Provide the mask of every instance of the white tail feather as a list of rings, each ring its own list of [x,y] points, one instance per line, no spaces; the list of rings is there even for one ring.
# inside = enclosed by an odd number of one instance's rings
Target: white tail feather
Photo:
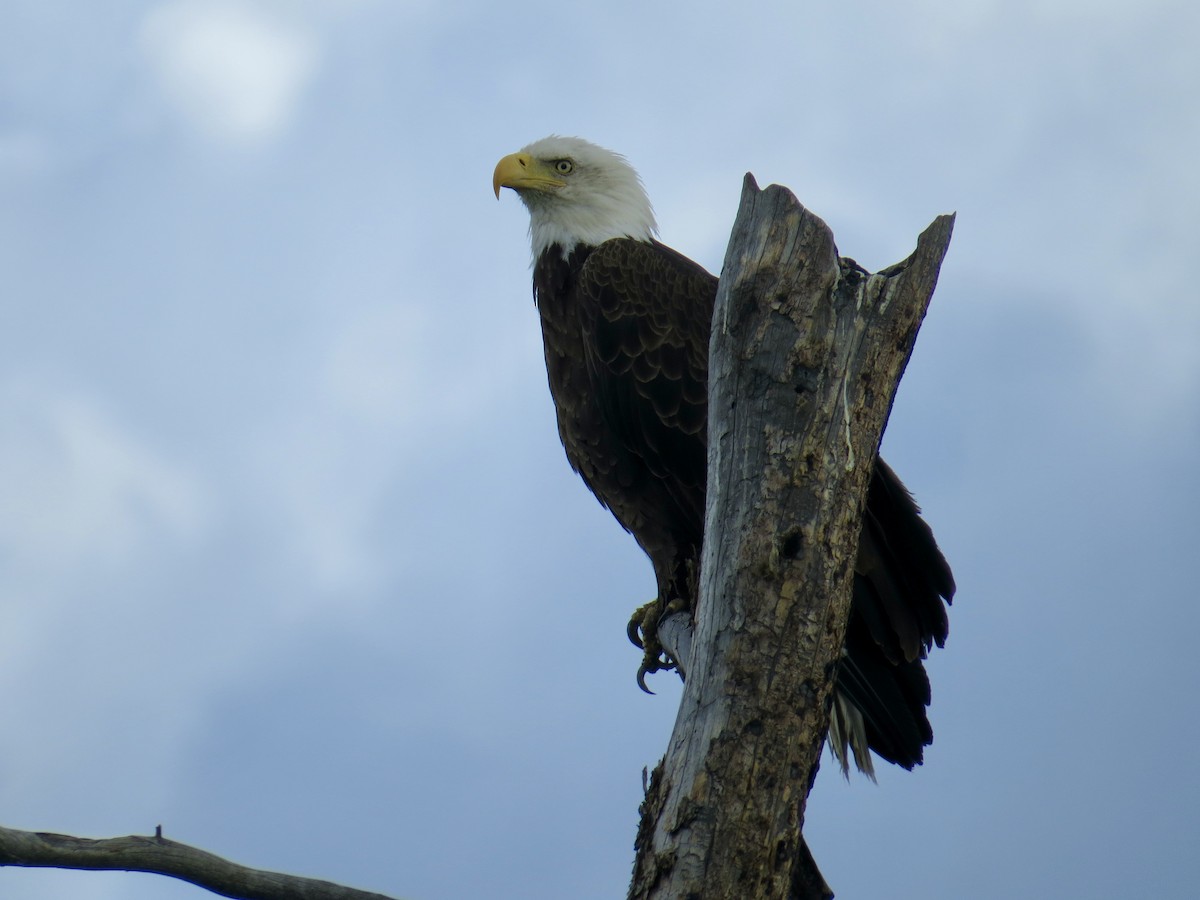
[[[876,778],[865,732],[865,724],[860,710],[852,704],[847,696],[835,687],[833,705],[831,711],[828,744],[845,777],[849,779],[849,758],[852,753],[856,767],[874,782]]]

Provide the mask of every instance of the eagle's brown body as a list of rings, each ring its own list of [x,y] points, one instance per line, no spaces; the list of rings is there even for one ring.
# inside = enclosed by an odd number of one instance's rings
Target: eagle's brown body
[[[618,237],[594,247],[579,243],[567,255],[554,243],[535,260],[534,292],[541,319],[549,384],[557,412],[559,432],[570,462],[596,496],[634,536],[652,561],[662,602],[681,601],[692,609],[703,536],[706,482],[708,345],[717,279],[695,263],[657,242]],[[951,573],[917,507],[890,468],[878,460],[870,486],[856,570],[855,592],[838,688],[862,714],[869,747],[884,758],[908,768],[919,762],[932,734],[925,711],[931,697],[921,658],[932,643],[943,644],[948,629],[944,607],[955,589]]]

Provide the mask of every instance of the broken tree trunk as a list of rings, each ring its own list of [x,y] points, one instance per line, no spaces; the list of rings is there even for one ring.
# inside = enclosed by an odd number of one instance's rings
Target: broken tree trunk
[[[710,347],[708,494],[699,604],[689,650],[679,652],[687,678],[674,732],[644,801],[630,899],[723,898],[796,900],[831,896],[801,836],[805,803],[818,767],[850,606],[853,568],[868,480],[893,398],[933,292],[954,219],[941,215],[921,236],[912,257],[873,276],[838,254],[829,228],[780,186],[760,190],[748,174],[722,271]]]

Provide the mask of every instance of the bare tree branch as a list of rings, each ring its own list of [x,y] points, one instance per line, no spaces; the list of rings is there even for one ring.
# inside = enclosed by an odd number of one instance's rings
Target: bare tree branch
[[[47,867],[92,870],[122,870],[160,874],[186,881],[219,895],[237,900],[394,900],[384,895],[350,888],[319,880],[254,869],[236,864],[202,850],[158,836],[129,836],[97,840],[50,833],[32,832],[0,827],[0,866]]]
[[[840,259],[829,228],[778,185],[761,191],[748,175],[720,280],[710,350],[708,494],[700,595],[680,710],[666,756],[657,769],[643,805],[631,899],[678,900],[694,897],[818,899],[831,896],[801,836],[803,814],[827,730],[833,685],[849,615],[853,568],[868,480],[893,398],[929,302],[952,230],[953,216],[939,217],[921,237],[912,258],[871,276],[850,260]]]

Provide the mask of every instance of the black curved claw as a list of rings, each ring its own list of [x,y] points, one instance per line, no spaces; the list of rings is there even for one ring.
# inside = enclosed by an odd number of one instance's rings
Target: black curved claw
[[[646,649],[643,641],[639,634],[641,622],[639,618],[635,615],[627,624],[627,635],[629,639],[634,645],[640,649]]]
[[[637,675],[637,683],[641,690],[650,695],[654,695],[654,692],[647,687],[644,679],[649,670],[644,662],[639,668]]]

